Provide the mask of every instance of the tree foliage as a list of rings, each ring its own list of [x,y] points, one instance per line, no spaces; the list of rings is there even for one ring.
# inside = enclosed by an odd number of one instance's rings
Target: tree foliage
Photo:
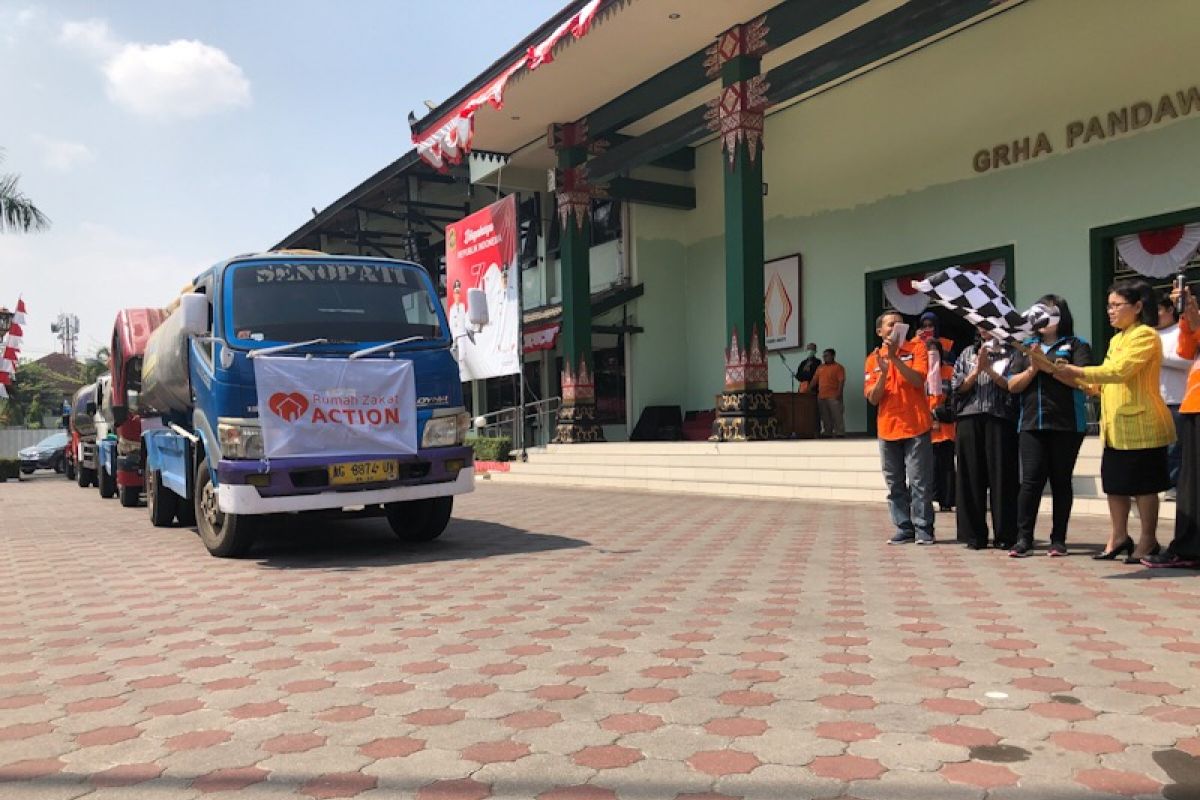
[[[101,347],[82,364],[82,383],[87,384],[93,382],[101,375],[109,371],[110,350],[106,347]]]
[[[0,174],[0,234],[8,231],[25,232],[43,230],[49,227],[51,221],[19,188],[19,174]],[[3,151],[0,147],[0,164],[3,160]]]
[[[41,427],[43,412],[56,414],[64,399],[69,400],[62,386],[63,376],[35,362],[25,362],[18,365],[16,373],[8,390],[10,396],[8,404],[0,413],[0,422],[11,425],[25,425],[29,427]]]

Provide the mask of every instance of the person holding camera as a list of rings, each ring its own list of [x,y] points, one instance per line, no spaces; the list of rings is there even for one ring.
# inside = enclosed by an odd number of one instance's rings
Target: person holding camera
[[[952,387],[957,428],[956,450],[957,462],[957,539],[973,550],[985,550],[988,546],[987,510],[990,504],[994,547],[1008,549],[1015,545],[1017,538],[1018,453],[1017,404],[1009,389],[1007,373],[1016,350],[996,340],[980,328],[975,343],[963,350],[955,362]]]

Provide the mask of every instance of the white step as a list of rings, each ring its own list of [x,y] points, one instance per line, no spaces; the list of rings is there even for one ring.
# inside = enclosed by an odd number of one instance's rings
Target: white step
[[[879,466],[878,443],[869,439],[725,443],[695,442],[634,442],[558,445],[529,450],[527,462],[510,462],[508,472],[491,472],[480,478],[495,482],[744,497],[759,497],[854,502],[885,502],[885,489]],[[1084,443],[1073,479],[1075,493],[1074,514],[1107,515],[1107,504],[1100,487],[1099,472],[1102,447],[1098,439],[1090,436]],[[1174,503],[1162,503],[1161,516],[1169,520],[1174,518]],[[1048,496],[1043,509],[1049,510]]]

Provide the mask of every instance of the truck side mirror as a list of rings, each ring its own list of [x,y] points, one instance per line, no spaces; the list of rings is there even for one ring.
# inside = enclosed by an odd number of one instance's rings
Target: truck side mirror
[[[489,315],[488,302],[484,290],[477,288],[467,289],[468,323],[477,329],[489,323]]]
[[[91,415],[95,415],[97,408],[96,403],[92,402],[88,402],[85,407],[86,414]]]
[[[181,296],[177,313],[181,314],[181,327],[183,332],[190,336],[198,336],[208,333],[208,299],[204,294],[194,293],[188,293]]]

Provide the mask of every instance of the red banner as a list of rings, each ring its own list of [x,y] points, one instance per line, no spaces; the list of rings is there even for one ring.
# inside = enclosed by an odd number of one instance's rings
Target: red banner
[[[518,347],[519,313],[518,234],[516,196],[510,195],[446,228],[447,312],[452,332],[457,341],[461,377],[463,381],[515,374],[520,371],[520,355]],[[487,300],[489,315],[488,323],[477,328],[470,326],[467,313],[468,293],[472,289],[482,289]]]

